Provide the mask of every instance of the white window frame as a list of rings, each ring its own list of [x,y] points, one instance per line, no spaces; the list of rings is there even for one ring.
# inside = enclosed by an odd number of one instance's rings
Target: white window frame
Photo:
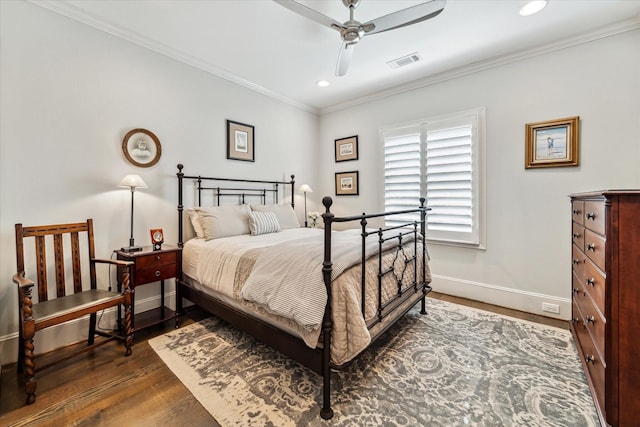
[[[385,209],[385,138],[420,132],[420,162],[421,166],[420,181],[420,196],[427,198],[426,173],[426,144],[427,130],[437,130],[437,128],[448,128],[463,124],[471,124],[472,128],[472,221],[473,225],[471,233],[461,233],[431,230],[427,227],[427,240],[431,243],[485,249],[486,241],[485,176],[485,124],[486,116],[484,107],[416,120],[409,122],[384,127],[379,130],[381,153],[380,159],[382,163],[380,181],[382,208]]]

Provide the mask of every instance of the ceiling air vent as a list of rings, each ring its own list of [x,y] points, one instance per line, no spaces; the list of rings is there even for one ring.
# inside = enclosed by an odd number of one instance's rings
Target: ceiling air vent
[[[392,69],[396,69],[417,62],[422,61],[422,57],[417,53],[414,53],[388,62],[387,63]]]

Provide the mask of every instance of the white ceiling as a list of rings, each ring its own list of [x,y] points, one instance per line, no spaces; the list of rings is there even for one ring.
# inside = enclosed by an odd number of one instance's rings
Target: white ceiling
[[[415,25],[365,37],[356,47],[350,69],[346,77],[334,77],[334,70],[341,42],[339,33],[303,17],[269,0],[47,0],[34,3],[256,90],[314,112],[327,112],[387,93],[391,93],[523,57],[640,27],[640,0],[551,0],[542,12],[529,18],[518,15],[522,0],[449,0],[443,12],[437,17]],[[355,19],[363,22],[423,2],[398,0],[363,0],[355,12]],[[340,22],[348,20],[348,11],[340,0],[299,0],[304,4]],[[424,61],[393,70],[385,62],[418,52]],[[332,84],[325,88],[316,87],[315,81],[326,79]]]

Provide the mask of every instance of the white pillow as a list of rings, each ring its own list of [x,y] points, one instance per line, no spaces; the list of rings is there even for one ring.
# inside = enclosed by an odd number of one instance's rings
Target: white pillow
[[[250,234],[249,225],[249,216],[250,210],[249,205],[238,205],[218,206],[202,208],[196,208],[203,231],[205,240],[209,240],[223,237],[227,237],[246,234]]]
[[[280,225],[281,229],[298,228],[300,227],[297,217],[293,209],[290,204],[281,204],[259,205],[253,205],[252,203],[251,207],[252,211],[257,212],[273,212],[276,216]]]
[[[191,233],[191,235],[195,233],[195,237],[200,238],[204,238],[204,231],[200,222],[199,216],[197,210],[192,208],[184,209],[188,220],[184,227],[188,227],[188,224],[190,224],[192,228],[194,233]],[[185,235],[189,235],[188,230],[185,230]]]
[[[249,227],[251,235],[260,235],[270,233],[280,232],[281,228],[275,213],[271,212],[255,212],[251,211],[250,216]]]

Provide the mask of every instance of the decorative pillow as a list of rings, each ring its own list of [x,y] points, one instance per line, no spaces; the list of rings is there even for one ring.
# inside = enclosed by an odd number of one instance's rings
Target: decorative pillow
[[[192,208],[188,208],[190,209],[185,209],[185,213],[188,220],[188,224],[190,224],[192,228],[194,233],[191,233],[192,236],[195,232],[195,237],[200,238],[204,238],[204,231],[200,222],[199,216],[197,210]],[[185,235],[189,235],[186,229],[185,231]]]
[[[280,225],[281,229],[298,228],[300,227],[297,217],[293,209],[290,204],[281,204],[259,205],[253,205],[252,203],[251,207],[252,211],[257,212],[271,212],[275,214],[277,218]]]
[[[227,237],[246,234],[250,234],[249,225],[249,216],[250,210],[249,205],[238,205],[218,206],[203,208],[196,208],[200,221],[202,227],[205,240],[209,240],[223,237]]]
[[[251,235],[260,235],[270,233],[280,232],[281,228],[275,213],[271,212],[255,212],[251,211],[250,216],[249,227]]]

